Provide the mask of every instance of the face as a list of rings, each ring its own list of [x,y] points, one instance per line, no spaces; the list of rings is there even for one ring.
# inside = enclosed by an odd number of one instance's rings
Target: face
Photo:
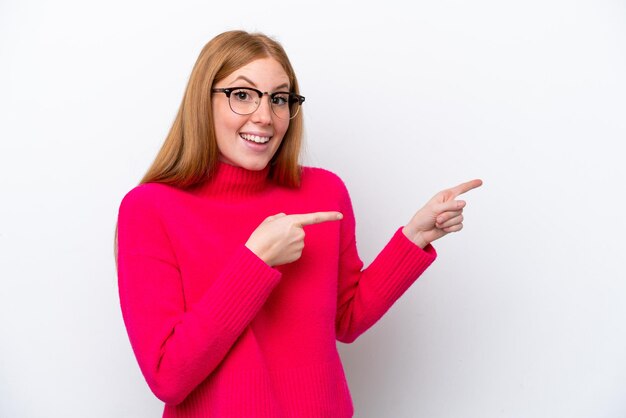
[[[223,93],[213,93],[212,98],[213,114],[217,143],[220,154],[220,161],[250,170],[261,170],[266,167],[278,149],[289,126],[289,119],[279,119],[271,109],[268,95],[264,95],[257,110],[250,115],[238,115],[231,110],[227,96]],[[235,71],[223,80],[219,81],[213,88],[246,87],[255,88],[263,92],[290,91],[289,78],[279,63],[274,58],[262,58],[251,62]]]

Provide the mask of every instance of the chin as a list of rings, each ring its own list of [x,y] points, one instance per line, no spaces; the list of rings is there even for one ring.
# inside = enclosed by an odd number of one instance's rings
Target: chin
[[[268,164],[269,163],[264,163],[266,164],[252,164],[248,166],[244,166],[247,170],[254,171],[260,171],[266,168]]]

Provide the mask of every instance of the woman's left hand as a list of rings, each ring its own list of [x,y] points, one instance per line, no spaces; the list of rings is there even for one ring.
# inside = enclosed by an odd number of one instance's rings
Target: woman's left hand
[[[422,248],[426,247],[430,243],[452,232],[456,232],[461,230],[463,226],[463,212],[466,202],[462,200],[455,200],[458,196],[482,185],[482,180],[477,179],[463,183],[452,188],[441,191],[428,201],[425,206],[418,211],[403,229],[403,233],[413,242]]]

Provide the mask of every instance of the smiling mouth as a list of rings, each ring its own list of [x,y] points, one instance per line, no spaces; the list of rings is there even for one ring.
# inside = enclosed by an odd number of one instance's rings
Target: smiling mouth
[[[252,142],[259,144],[264,144],[270,141],[271,137],[272,136],[260,136],[249,134],[243,134],[243,133],[239,136],[246,140]]]

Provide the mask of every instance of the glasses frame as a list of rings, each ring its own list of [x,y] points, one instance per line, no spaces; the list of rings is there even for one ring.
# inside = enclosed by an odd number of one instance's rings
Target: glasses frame
[[[264,95],[268,96],[270,100],[270,107],[276,116],[284,120],[274,109],[273,100],[277,95],[283,95],[287,94],[289,97],[289,103],[290,109],[293,104],[297,103],[296,109],[295,113],[288,118],[288,120],[295,118],[298,114],[301,106],[305,100],[305,97],[292,92],[284,91],[279,91],[271,93],[267,92],[263,92],[255,88],[249,87],[229,87],[225,88],[213,88],[212,93],[224,93],[228,99],[229,106],[235,114],[244,115],[249,115],[255,112],[260,107],[261,101]],[[248,113],[244,113],[236,112],[233,108],[230,99],[232,93],[238,90],[244,90],[253,91],[257,93],[259,99],[255,109]]]

